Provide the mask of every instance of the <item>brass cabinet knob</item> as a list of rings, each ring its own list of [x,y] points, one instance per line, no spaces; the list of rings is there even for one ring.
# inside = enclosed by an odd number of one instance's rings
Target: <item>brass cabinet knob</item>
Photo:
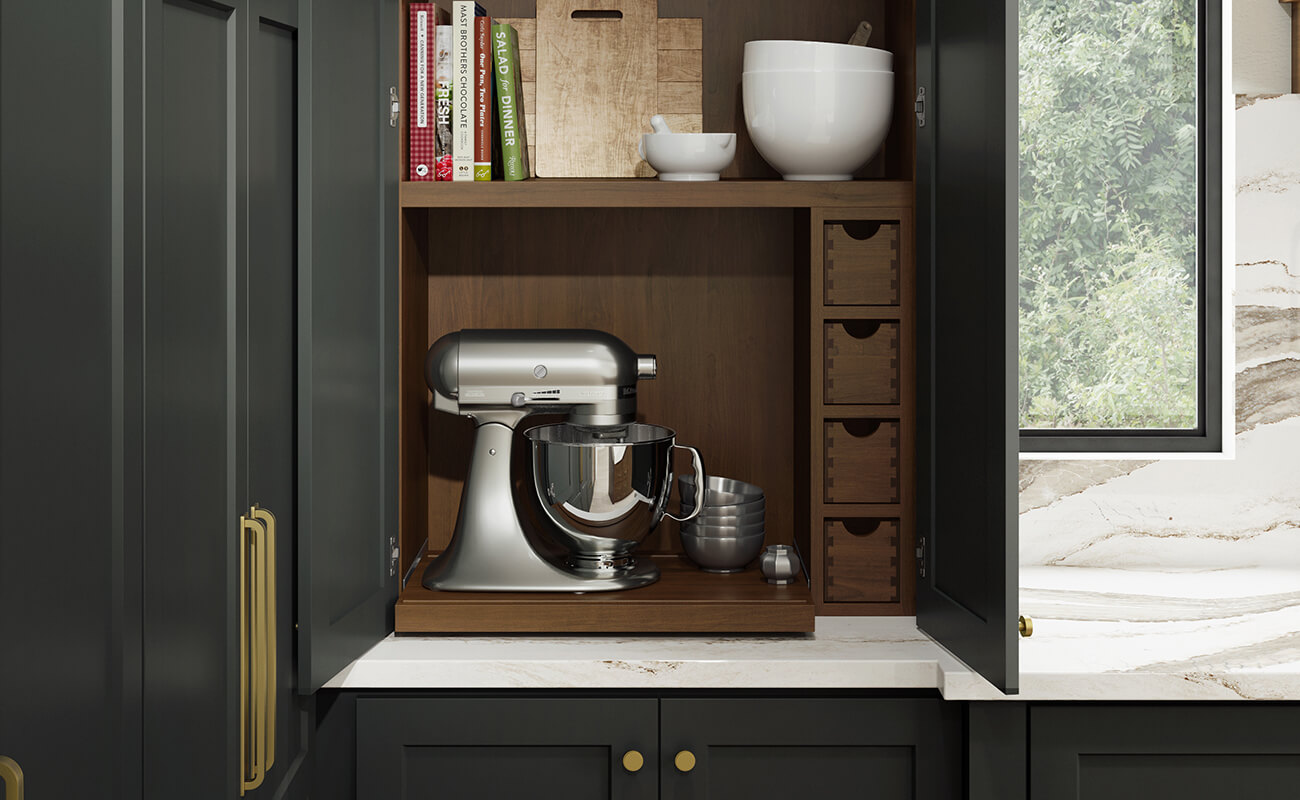
[[[1033,623],[1032,618],[1023,615],[1019,617],[1018,629],[1021,636],[1026,638],[1032,636],[1033,632]]]
[[[625,770],[630,773],[635,773],[642,769],[644,765],[644,757],[638,750],[629,750],[622,756],[622,764]]]
[[[674,764],[678,772],[687,773],[693,770],[696,765],[696,757],[690,750],[682,750],[677,753],[674,759]]]

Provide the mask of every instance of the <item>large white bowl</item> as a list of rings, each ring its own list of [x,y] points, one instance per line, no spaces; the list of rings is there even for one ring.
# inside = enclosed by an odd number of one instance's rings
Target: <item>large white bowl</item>
[[[719,181],[719,173],[729,165],[735,156],[736,133],[652,133],[643,135],[639,153],[658,173],[659,181]]]
[[[860,69],[892,72],[892,54],[888,51],[873,48],[837,43],[789,40],[757,40],[744,43],[743,72],[818,69]]]
[[[872,71],[831,72],[808,70],[777,72],[755,72],[742,74],[742,89],[746,124],[753,144],[766,161],[788,180],[852,180],[852,174],[874,156],[885,139],[891,120],[894,86],[893,73]]]

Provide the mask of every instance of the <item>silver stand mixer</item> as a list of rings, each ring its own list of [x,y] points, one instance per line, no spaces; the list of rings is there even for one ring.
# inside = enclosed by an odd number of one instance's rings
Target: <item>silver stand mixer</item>
[[[421,583],[430,589],[458,591],[609,591],[645,586],[659,579],[659,570],[647,559],[634,559],[630,552],[663,517],[672,480],[670,456],[674,447],[690,451],[699,486],[704,484],[703,466],[697,451],[675,445],[673,431],[636,422],[636,382],[656,377],[656,357],[637,354],[613,335],[591,330],[467,330],[445,335],[433,344],[426,358],[426,381],[433,392],[435,410],[474,418],[476,427],[472,456],[453,536],[446,550],[429,565]],[[533,482],[547,519],[542,531],[571,554],[566,561],[544,557],[531,546],[516,509],[510,463],[517,425],[531,413],[567,414],[567,422],[528,431],[533,451]]]

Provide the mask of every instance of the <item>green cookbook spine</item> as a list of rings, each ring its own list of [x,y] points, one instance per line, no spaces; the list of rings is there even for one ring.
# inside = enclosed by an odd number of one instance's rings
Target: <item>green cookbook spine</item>
[[[519,55],[516,32],[510,24],[494,23],[492,27],[493,66],[496,83],[496,93],[499,127],[500,148],[504,178],[510,182],[529,178],[529,168],[522,93],[519,65]]]

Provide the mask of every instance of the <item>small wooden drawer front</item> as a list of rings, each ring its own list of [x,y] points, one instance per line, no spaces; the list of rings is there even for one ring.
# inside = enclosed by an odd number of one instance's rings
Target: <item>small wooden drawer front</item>
[[[898,305],[900,301],[900,224],[895,222],[848,221],[844,222],[827,222],[824,227],[825,301],[826,305]]]
[[[833,404],[891,404],[899,402],[899,323],[895,321],[880,321],[864,320],[832,321],[824,323],[825,402]]]
[[[854,518],[856,519],[825,519],[825,561],[826,571],[825,602],[897,602],[899,598],[899,520],[892,519]]]
[[[856,419],[852,420],[827,420],[824,425],[825,503],[895,503],[899,501],[899,422],[895,420]]]

